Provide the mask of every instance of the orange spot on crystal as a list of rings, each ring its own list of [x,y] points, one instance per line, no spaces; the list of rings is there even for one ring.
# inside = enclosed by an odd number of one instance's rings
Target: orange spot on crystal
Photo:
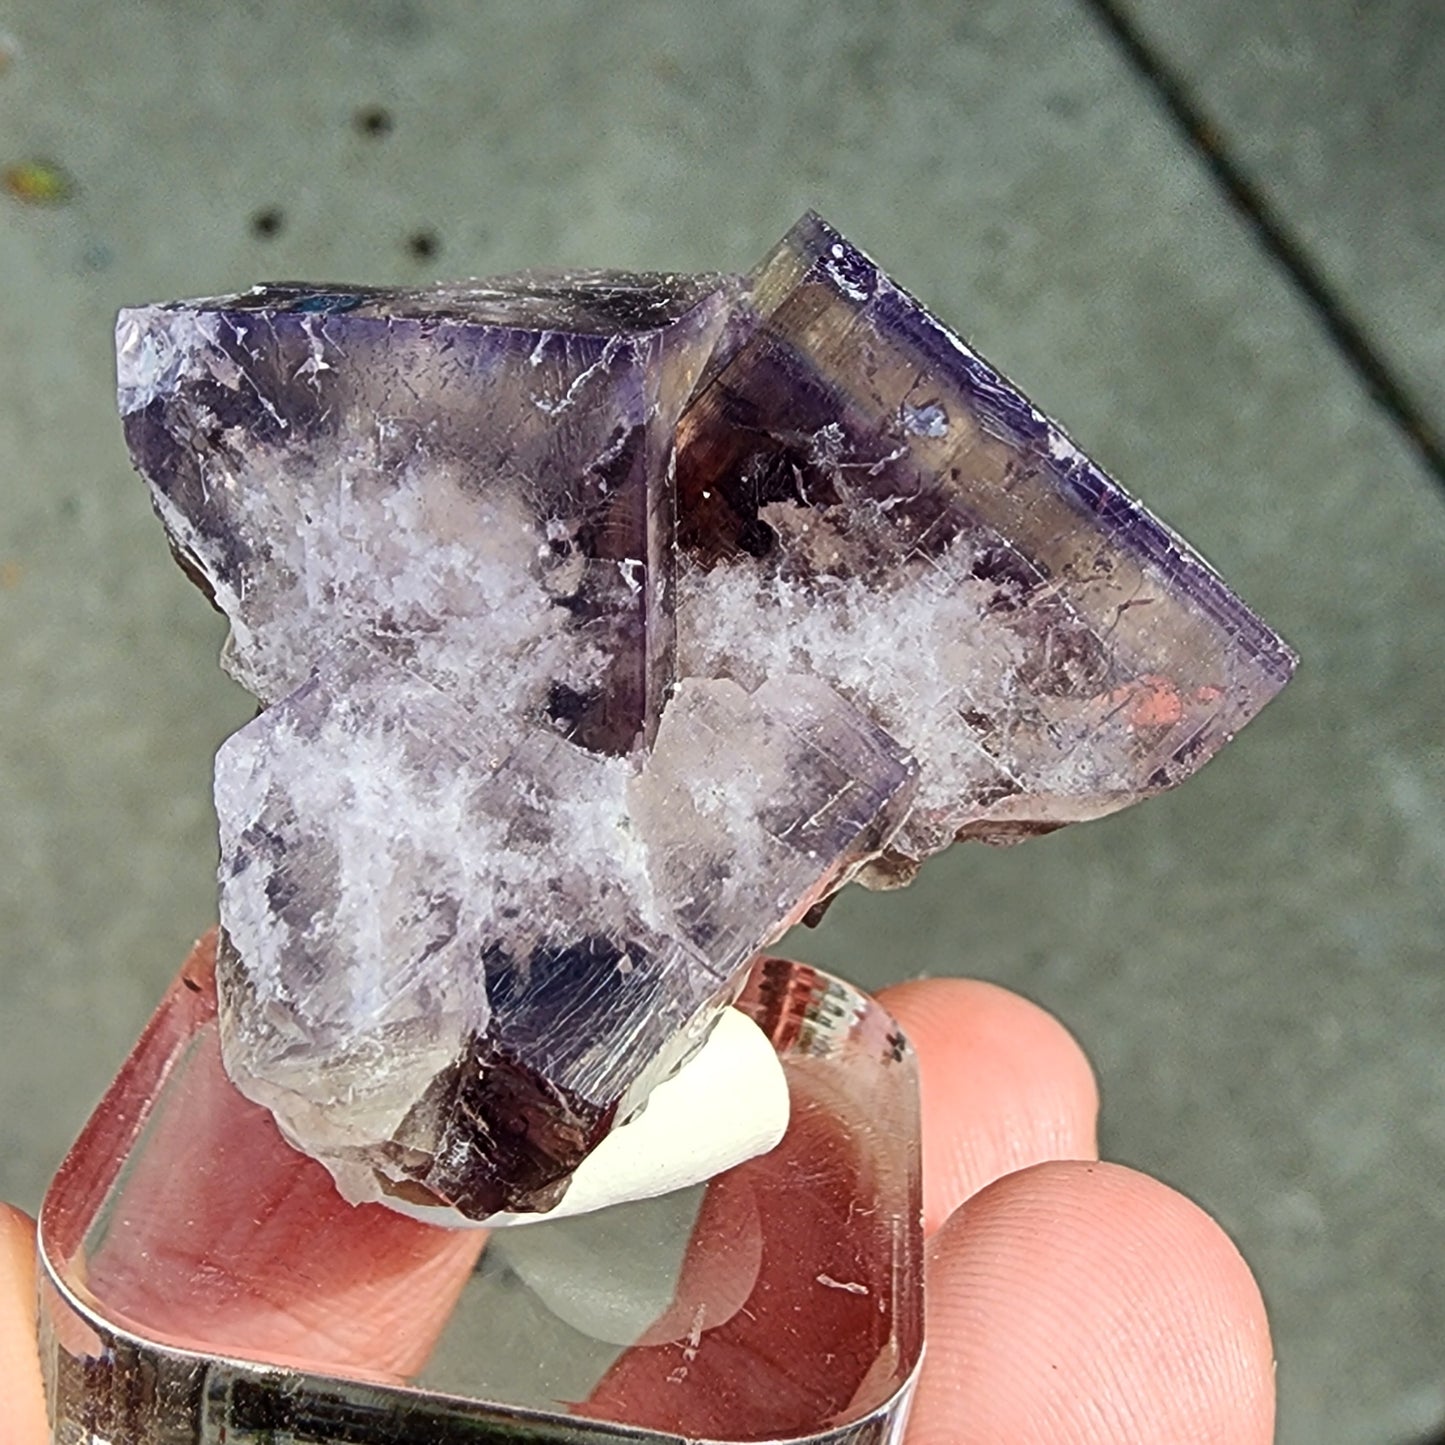
[[[1115,705],[1125,707],[1129,727],[1136,728],[1173,726],[1182,720],[1185,711],[1184,702],[1175,683],[1169,678],[1155,674],[1146,674],[1116,690],[1110,696]]]

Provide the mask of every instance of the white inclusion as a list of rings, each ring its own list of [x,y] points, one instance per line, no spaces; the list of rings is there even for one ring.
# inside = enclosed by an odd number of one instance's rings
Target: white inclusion
[[[901,409],[901,418],[904,429],[912,434],[930,438],[940,438],[946,435],[949,427],[947,413],[938,402],[931,402],[917,408],[905,402]]]
[[[557,624],[548,611],[535,605],[534,563],[540,543],[534,522],[517,499],[499,491],[480,504],[465,497],[460,482],[435,462],[412,465],[380,502],[385,524],[372,532],[368,554],[347,559],[359,570],[362,587],[368,587],[368,568],[388,579],[388,603],[399,615],[411,610],[436,619],[486,616],[492,628],[488,645],[532,640]]]
[[[295,499],[292,492],[277,491],[279,516],[266,526],[271,536],[296,538],[290,564],[314,608],[325,595],[337,599],[328,612],[306,616],[302,636],[294,626],[286,628],[288,644],[314,652],[377,615],[378,578],[385,578],[383,603],[397,621],[413,621],[427,630],[420,644],[426,652],[441,644],[432,631],[438,619],[493,618],[488,645],[494,655],[520,650],[558,634],[563,626],[556,609],[537,608],[532,577],[539,540],[536,521],[517,498],[499,487],[480,502],[465,495],[463,474],[428,457],[410,457],[393,485],[372,500],[363,501],[369,454],[340,457],[328,480],[317,478],[307,498]]]
[[[852,299],[859,301],[868,301],[869,293],[866,289],[855,284],[850,280],[839,266],[824,263],[828,273],[837,286]],[[835,253],[840,249],[835,247]]]
[[[860,1282],[852,1282],[838,1281],[825,1273],[821,1273],[816,1276],[816,1282],[824,1287],[859,1295],[867,1295],[869,1291],[867,1285]]]
[[[408,876],[446,836],[465,836],[466,820],[457,794],[419,798],[398,784],[402,769],[388,738],[362,733],[349,736],[343,726],[330,731],[332,767],[350,784],[348,806],[332,810],[337,857],[336,877],[344,881],[337,908],[337,942],[350,948],[348,975],[350,997],[362,1018],[373,1017],[385,1008],[394,989],[395,947],[390,924],[397,911],[399,883],[404,891]],[[415,831],[397,833],[395,820],[410,810]],[[316,810],[297,808],[300,816],[318,816]],[[395,838],[391,847],[378,847],[378,839]]]
[[[173,395],[183,381],[209,371],[222,383],[234,389],[240,381],[234,365],[217,352],[221,318],[216,312],[200,313],[184,310],[169,311],[155,306],[123,310],[116,327],[117,344],[118,404],[122,417],[144,408],[158,398]]]
[[[253,600],[217,595],[234,626],[234,672],[248,687],[271,702],[298,685],[323,651],[386,612],[397,625],[417,627],[419,656],[451,677],[483,683],[471,662],[478,618],[486,618],[488,655],[508,667],[514,696],[555,676],[580,682],[597,663],[596,649],[573,629],[561,609],[538,605],[537,562],[544,527],[514,485],[499,481],[478,498],[466,469],[420,452],[410,453],[385,489],[369,486],[384,423],[377,422],[358,443],[340,450],[312,473],[289,477],[268,457],[242,468],[234,479],[238,506],[252,508],[243,530],[272,539],[279,552]],[[191,530],[183,517],[166,512],[173,534],[189,544]],[[220,595],[218,568],[202,547],[199,558]]]
[[[429,685],[399,672],[379,682],[392,692],[380,713],[369,715],[377,700],[372,689],[362,688],[360,714],[353,717],[349,691],[332,701],[321,741],[330,766],[313,767],[314,751],[291,742],[285,709],[277,711],[278,734],[268,742],[254,743],[245,729],[222,749],[224,759],[239,761],[237,751],[260,746],[271,755],[271,772],[298,818],[326,819],[337,856],[335,877],[345,883],[317,945],[343,948],[349,957],[345,991],[333,1000],[356,1026],[368,1025],[396,994],[395,956],[398,945],[411,957],[418,940],[389,926],[427,889],[462,899],[459,937],[502,903],[534,894],[538,877],[555,879],[576,911],[593,919],[603,932],[620,932],[629,925],[621,910],[629,903],[645,927],[658,926],[643,849],[625,828],[628,760],[596,757],[545,738],[515,764],[538,781],[535,801],[487,778],[484,758],[442,781],[417,771],[405,733],[392,730],[388,719],[405,718],[414,699],[426,716]],[[518,845],[507,842],[513,804],[544,803],[549,825],[545,833]],[[239,820],[259,814],[262,799],[239,799],[227,788],[225,816]],[[242,950],[256,969],[265,971],[283,939]],[[464,735],[455,740],[462,746],[484,745],[490,727],[513,728],[511,721],[498,717],[470,742]],[[398,832],[397,818],[408,818],[409,827]],[[258,898],[254,903],[265,918],[271,915]]]
[[[846,465],[857,467],[865,467],[869,475],[874,476],[880,475],[886,466],[908,455],[909,447],[905,444],[899,446],[889,453],[872,462],[840,463],[840,467]]]
[[[644,572],[644,564],[638,559],[627,558],[618,562],[618,567],[622,577],[630,592],[635,595],[641,591],[641,579]]]
[[[324,341],[319,329],[320,317],[304,317],[302,328],[308,339],[308,356],[298,367],[293,379],[308,377],[314,379],[321,371],[333,369],[324,357]]]
[[[621,338],[615,335],[608,338],[598,359],[576,376],[560,400],[553,402],[541,397],[534,397],[534,405],[551,418],[571,407],[583,388],[593,376],[609,367],[621,344]]]
[[[994,770],[958,711],[961,704],[992,712],[1005,708],[1020,659],[1018,642],[982,618],[990,591],[945,554],[941,576],[931,567],[883,593],[857,579],[825,578],[811,586],[737,567],[690,574],[681,580],[678,616],[680,676],[731,676],[750,691],[770,677],[804,674],[819,676],[864,707],[887,732],[905,741],[922,762],[916,807],[951,807],[957,803],[958,776]],[[758,618],[786,616],[786,625],[758,626]]]
[[[704,1321],[706,1317],[706,1303],[697,1305],[691,1324],[686,1344],[682,1352],[684,1360],[688,1363],[692,1363],[696,1358],[702,1338]]]
[[[1087,462],[1088,459],[1067,436],[1045,418],[1034,412],[1036,419],[1043,421],[1047,428],[1048,443],[1050,454],[1055,460],[1071,465]]]

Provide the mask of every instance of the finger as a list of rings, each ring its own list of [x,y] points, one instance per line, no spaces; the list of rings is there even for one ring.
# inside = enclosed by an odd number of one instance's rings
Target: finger
[[[8,1206],[0,1205],[0,1439],[10,1445],[44,1445],[48,1435],[36,1341],[35,1237],[33,1224],[26,1216]]]
[[[1263,1304],[1250,1271],[1227,1236],[1195,1205],[1158,1182],[1120,1166],[1058,1162],[1002,1178],[964,1206],[932,1242],[929,1267],[928,1350],[906,1445],[974,1445],[1003,1440],[1015,1445],[1264,1445],[1273,1439],[1274,1402],[1272,1352]]]
[[[202,1032],[135,1150],[115,1211],[127,1227],[112,1230],[83,1264],[86,1286],[111,1316],[156,1339],[190,1349],[374,1379],[402,1379],[419,1368],[441,1331],[483,1245],[480,1231],[451,1231],[420,1223],[373,1204],[353,1208],[340,1197],[323,1167],[286,1144],[268,1111],[241,1097],[224,1073],[214,1028]],[[205,941],[182,971],[182,978],[209,987]],[[134,1109],[137,1100],[107,1098],[101,1109]],[[123,1095],[128,1068],[113,1087]]]
[[[999,1177],[1049,1159],[1097,1159],[1098,1090],[1093,1072],[1079,1045],[1061,1023],[1037,1005],[994,985],[974,980],[937,979],[907,983],[883,990],[878,998],[903,1028],[919,1057],[923,1117],[925,1220],[929,1234],[938,1229],[959,1205]]]

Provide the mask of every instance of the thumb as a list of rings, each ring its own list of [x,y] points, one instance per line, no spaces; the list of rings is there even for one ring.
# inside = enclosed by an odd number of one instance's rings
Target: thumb
[[[35,1228],[28,1217],[7,1205],[0,1205],[0,1439],[11,1445],[45,1445],[48,1435],[36,1338]]]

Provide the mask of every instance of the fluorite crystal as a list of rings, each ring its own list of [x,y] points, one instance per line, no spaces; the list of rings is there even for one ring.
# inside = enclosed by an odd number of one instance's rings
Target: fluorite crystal
[[[1291,653],[1176,537],[1135,504],[1012,387],[823,221],[807,216],[751,277],[540,273],[417,292],[281,285],[235,297],[126,311],[119,322],[120,398],[128,440],[180,561],[231,620],[224,663],[264,707],[217,757],[216,799],[221,828],[222,1030],[228,1071],[354,1194],[446,1203],[471,1217],[554,1205],[579,1161],[697,1047],[758,949],[849,880],[892,884],[958,837],[1007,840],[1110,812],[1193,772],[1286,682]]]

